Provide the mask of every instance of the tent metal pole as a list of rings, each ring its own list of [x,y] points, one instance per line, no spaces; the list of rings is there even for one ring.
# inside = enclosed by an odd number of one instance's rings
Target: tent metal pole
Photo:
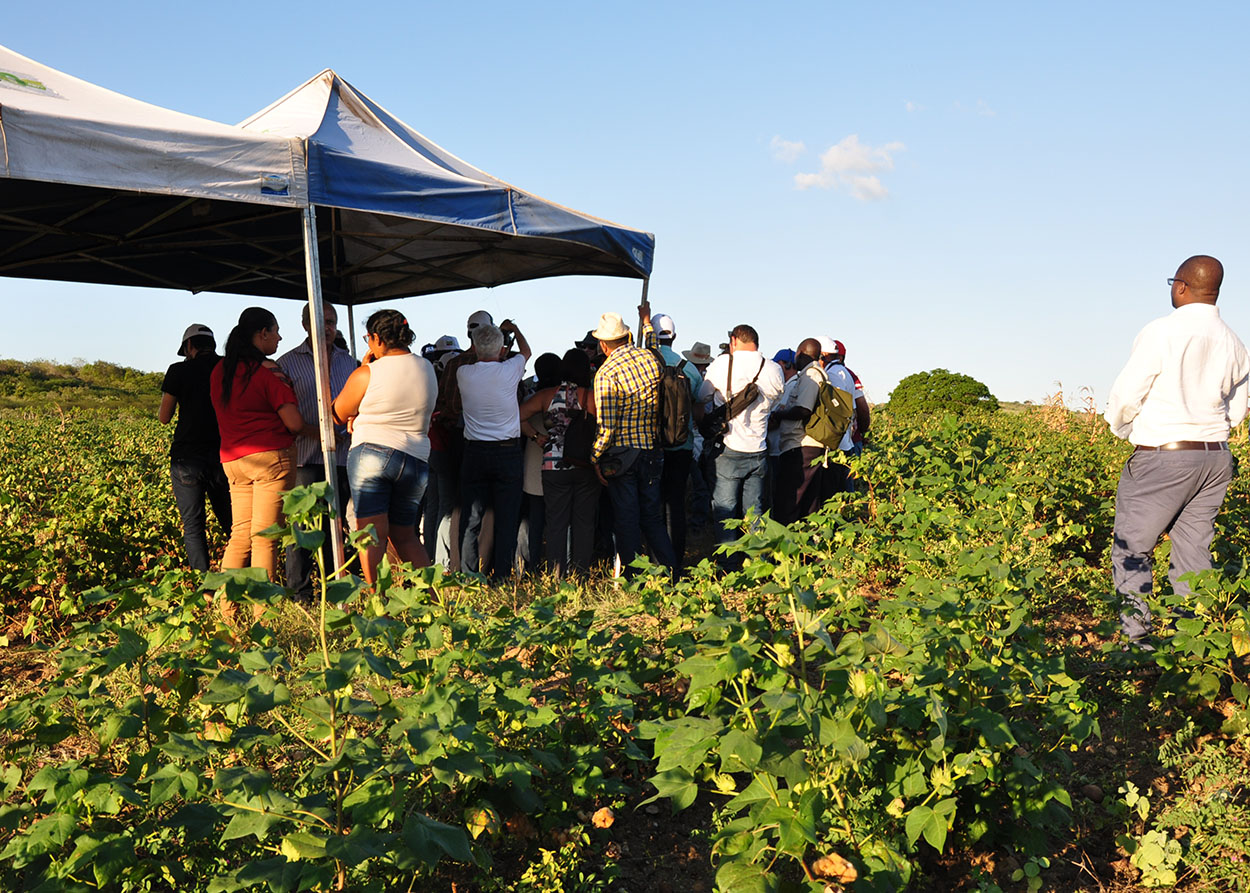
[[[329,372],[329,359],[323,337],[311,337],[310,341],[315,365],[319,431],[330,501],[335,514],[331,521],[331,546],[335,569],[345,564],[345,551],[343,545],[341,499],[337,486],[336,457],[336,443],[331,408],[332,401]],[[305,262],[311,330],[319,333],[324,318],[315,206],[310,204],[303,211],[303,229]]]
[[[648,300],[649,277],[643,279],[640,304],[646,304]],[[644,339],[642,329],[641,313],[640,316],[637,337],[637,346],[644,346]]]
[[[354,318],[354,305],[350,304],[347,305],[348,317],[348,335],[347,339],[352,357],[358,361],[356,336]]]

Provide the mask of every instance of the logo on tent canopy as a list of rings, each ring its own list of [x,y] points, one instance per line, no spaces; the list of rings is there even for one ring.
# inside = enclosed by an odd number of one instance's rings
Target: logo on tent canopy
[[[0,70],[0,86],[25,92],[61,98],[55,91],[50,89],[39,79],[16,72]]]

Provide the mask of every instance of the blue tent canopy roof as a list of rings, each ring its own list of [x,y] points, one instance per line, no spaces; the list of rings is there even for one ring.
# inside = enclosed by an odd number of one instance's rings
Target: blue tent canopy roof
[[[560,206],[494,178],[434,144],[327,70],[237,127],[195,118],[108,91],[0,47],[0,110],[3,114],[3,165],[0,169],[0,276],[160,287],[300,299],[308,298],[302,216],[310,206],[316,209],[321,284],[326,300],[349,305],[561,275],[650,276],[654,246],[653,236]]]
[[[377,289],[415,294],[427,291],[417,280],[425,276],[443,280],[437,290],[445,290],[447,277],[463,276],[463,288],[573,272],[646,278],[651,272],[655,237],[553,203],[517,188],[461,160],[406,125],[328,69],[240,125],[246,130],[301,139],[306,147],[308,198],[314,205],[342,209],[346,270],[366,256],[385,250],[391,262],[385,276],[358,281],[357,297],[369,301]],[[402,287],[405,266],[414,279]]]

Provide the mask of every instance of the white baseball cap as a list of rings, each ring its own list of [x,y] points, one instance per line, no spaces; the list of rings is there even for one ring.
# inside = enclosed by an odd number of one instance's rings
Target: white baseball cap
[[[675,324],[672,318],[666,314],[661,313],[659,314],[653,314],[651,318],[652,327],[657,337],[675,338],[676,334]]]
[[[179,356],[186,356],[186,347],[187,341],[193,337],[200,336],[214,337],[214,334],[208,326],[201,324],[193,324],[184,331],[177,354]]]

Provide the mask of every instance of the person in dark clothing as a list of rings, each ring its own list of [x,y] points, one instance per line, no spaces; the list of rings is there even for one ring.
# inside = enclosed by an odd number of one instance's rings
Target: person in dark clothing
[[[181,518],[188,563],[193,570],[209,571],[206,498],[210,504],[222,530],[228,532],[232,525],[229,487],[219,456],[220,439],[216,417],[209,393],[210,374],[221,358],[215,353],[215,339],[210,327],[196,323],[185,330],[178,354],[186,359],[170,365],[162,383],[162,399],[158,412],[159,422],[169,424],[178,415],[170,451],[170,466],[172,487]]]

